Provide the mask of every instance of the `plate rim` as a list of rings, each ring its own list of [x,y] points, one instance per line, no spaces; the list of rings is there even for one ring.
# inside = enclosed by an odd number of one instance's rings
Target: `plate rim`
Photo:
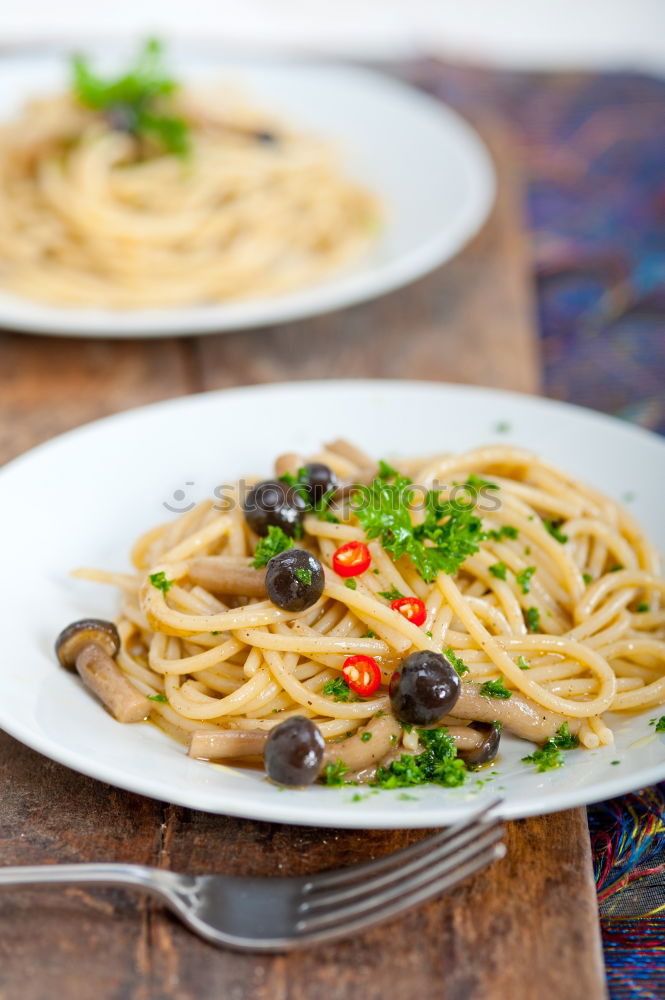
[[[333,821],[328,817],[307,816],[307,798],[292,805],[286,801],[277,806],[268,798],[247,803],[243,799],[227,800],[222,789],[219,808],[212,808],[204,793],[192,786],[187,794],[168,787],[168,782],[158,776],[149,778],[117,773],[111,765],[88,760],[83,753],[58,744],[53,737],[15,721],[4,713],[0,702],[0,727],[16,739],[52,760],[90,777],[147,797],[209,812],[268,821],[322,827],[394,829],[449,825],[469,813],[475,804],[483,801],[480,795],[474,800],[427,805],[404,815],[399,827],[395,826],[395,802],[386,798],[385,809],[364,813],[339,808]],[[351,388],[355,391],[394,391],[426,389],[444,395],[451,393],[514,402],[545,409],[551,413],[571,411],[579,418],[605,429],[621,430],[629,439],[636,438],[656,446],[665,457],[665,439],[648,430],[586,407],[510,390],[425,380],[359,379],[306,380],[235,387],[185,395],[139,406],[90,421],[43,442],[0,467],[0,486],[24,465],[40,459],[42,453],[95,431],[100,426],[108,427],[126,422],[145,412],[156,414],[167,409],[210,404],[214,399],[282,393],[312,392],[324,386],[328,389]],[[629,770],[600,780],[593,790],[587,787],[561,790],[566,802],[544,813],[535,793],[532,800],[500,803],[496,811],[505,819],[547,814],[607,799],[665,779],[664,761],[642,769],[637,786]]]
[[[454,258],[483,227],[496,200],[497,181],[493,158],[484,140],[466,118],[446,102],[389,73],[351,62],[307,56],[295,58],[277,53],[256,54],[234,53],[188,40],[171,44],[175,54],[191,57],[204,52],[209,59],[219,54],[224,63],[219,72],[236,67],[285,67],[290,71],[325,71],[341,73],[402,96],[434,118],[454,136],[457,153],[474,184],[461,213],[456,219],[454,229],[447,227],[414,248],[381,265],[366,275],[349,270],[324,282],[269,299],[250,299],[244,302],[163,309],[111,310],[53,306],[0,289],[0,324],[8,330],[37,335],[123,339],[210,335],[257,329],[312,318],[370,301],[404,287]],[[74,47],[58,41],[41,45],[12,46],[0,55],[0,63],[26,58],[46,58],[69,51]],[[20,313],[12,315],[12,304]],[[101,41],[89,42],[92,48]]]

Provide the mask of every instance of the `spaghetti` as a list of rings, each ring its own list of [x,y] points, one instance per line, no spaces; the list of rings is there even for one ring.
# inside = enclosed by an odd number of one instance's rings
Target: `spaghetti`
[[[179,742],[209,749],[200,756],[235,756],[233,748],[216,752],[230,733],[264,734],[295,715],[312,720],[328,744],[329,760],[343,760],[357,778],[372,777],[399,752],[422,749],[422,738],[396,724],[387,687],[396,668],[411,652],[444,652],[462,675],[461,692],[451,714],[442,720],[458,748],[478,746],[475,724],[497,721],[517,735],[546,745],[563,726],[586,749],[611,744],[614,736],[604,713],[642,710],[665,703],[665,581],[659,574],[659,556],[631,516],[618,504],[527,451],[507,446],[481,447],[461,455],[400,462],[397,470],[374,462],[344,442],[334,442],[316,456],[345,484],[303,516],[304,535],[296,544],[316,556],[326,572],[322,595],[309,609],[287,612],[256,591],[242,594],[243,581],[260,574],[251,564],[261,540],[250,529],[237,492],[222,512],[212,500],[143,535],[133,547],[133,575],[79,569],[77,576],[118,585],[124,593],[118,627],[122,644],[116,663],[138,691],[153,698],[152,718]],[[430,574],[420,567],[419,558],[449,558],[455,541],[450,518],[440,517],[440,534],[395,559],[395,519],[386,535],[368,526],[371,491],[414,479],[407,494],[414,539],[427,518],[417,496],[436,497],[441,512],[461,488],[461,510],[473,512],[481,527],[468,555],[457,553],[458,566]],[[371,657],[380,668],[380,687],[366,698],[339,697],[346,657]],[[366,545],[372,561],[349,584],[332,569],[336,552],[349,541]],[[424,606],[426,619],[418,626],[398,609],[408,595]],[[282,455],[276,467],[293,480],[304,459]],[[350,486],[369,482],[364,495]]]
[[[316,282],[345,267],[365,253],[373,241],[380,213],[372,196],[344,176],[336,151],[319,138],[299,133],[259,111],[229,91],[205,96],[172,89],[171,82],[159,80],[171,117],[146,119],[142,95],[135,106],[123,100],[104,108],[85,106],[74,93],[31,102],[17,120],[0,127],[0,283],[15,293],[61,305],[121,309],[186,306],[272,296]],[[106,87],[112,98],[121,83],[146,84],[129,76]],[[132,123],[140,111],[145,117],[144,132],[132,131]],[[155,141],[155,122],[174,149]],[[102,86],[92,77],[97,89],[89,87],[94,99]]]

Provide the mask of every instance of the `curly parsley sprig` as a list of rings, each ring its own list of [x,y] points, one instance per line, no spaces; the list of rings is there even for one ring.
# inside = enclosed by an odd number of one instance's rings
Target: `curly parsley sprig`
[[[93,71],[85,57],[77,54],[71,58],[72,90],[79,102],[90,109],[101,113],[112,127],[140,137],[149,137],[169,153],[184,155],[189,151],[189,127],[185,120],[169,111],[168,100],[178,89],[178,83],[167,74],[162,66],[163,47],[157,39],[150,39],[144,45],[133,64],[125,73],[113,78],[103,78]]]

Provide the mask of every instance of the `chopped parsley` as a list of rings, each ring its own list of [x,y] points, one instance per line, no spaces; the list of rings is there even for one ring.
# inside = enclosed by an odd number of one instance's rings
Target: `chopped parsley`
[[[411,480],[401,475],[393,475],[395,470],[389,469],[391,479],[376,477],[364,496],[364,503],[356,511],[356,515],[368,539],[379,538],[383,547],[396,560],[405,554],[409,556],[421,577],[427,582],[433,582],[439,572],[454,573],[466,558],[478,551],[480,541],[485,537],[480,519],[473,513],[475,504],[456,501],[442,500],[439,491],[428,491],[425,495],[425,518],[421,524],[414,525],[409,508],[415,492]]]
[[[517,664],[520,670],[526,670],[530,669],[530,665],[522,654],[518,657]]]
[[[498,433],[508,433],[511,429],[511,424],[506,421],[498,421],[495,426],[495,431]]]
[[[474,474],[470,474],[463,486],[471,489],[480,491],[483,487],[494,490],[499,490],[500,486]]]
[[[326,681],[323,686],[322,691],[323,695],[333,697],[336,702],[348,702],[351,698],[351,690],[344,677],[339,677]]]
[[[217,636],[221,634],[221,631],[217,630],[213,630],[210,634],[214,636]]]
[[[162,571],[149,575],[149,579],[152,586],[166,594],[174,584],[175,580],[169,580],[163,571]]]
[[[341,759],[333,763],[328,763],[324,769],[323,780],[324,784],[335,787],[339,787],[345,785],[344,776],[349,770],[348,766]]]
[[[617,760],[615,760],[611,762],[612,767],[613,766],[620,765],[621,761]]]
[[[362,742],[369,742],[372,738],[373,735],[372,732],[367,731],[362,734],[360,738]]]
[[[279,526],[269,526],[267,535],[259,540],[254,555],[251,565],[256,568],[260,568],[266,565],[276,555],[293,547],[293,541]]]
[[[649,725],[655,727],[655,733],[665,733],[665,714],[659,718],[654,718],[649,721]]]
[[[499,678],[498,680],[484,682],[480,688],[480,694],[489,697],[505,700],[510,699],[513,693],[506,688],[503,678]]]
[[[398,471],[383,459],[380,459],[378,463],[379,469],[378,474],[378,478],[385,480],[395,479],[399,477]]]
[[[531,578],[536,571],[536,566],[530,566],[515,575],[516,580],[520,587],[523,594],[529,593],[531,588]]]
[[[294,574],[295,576],[303,585],[308,586],[312,583],[312,572],[308,569],[300,567],[300,568],[295,569]]]
[[[168,703],[167,697],[161,693],[156,694],[147,696],[149,700],[160,703]]]
[[[535,763],[537,772],[543,772],[561,767],[564,761],[560,751],[572,749],[579,745],[578,737],[570,733],[569,726],[566,721],[557,731],[555,735],[547,740],[544,745],[532,754],[522,758],[524,762]]]
[[[344,584],[347,588],[355,591],[357,588],[357,583],[355,579],[351,578],[346,578]]]
[[[182,155],[189,151],[189,127],[184,119],[171,113],[168,107],[168,100],[178,88],[178,84],[166,74],[162,65],[162,45],[153,38],[145,43],[134,64],[128,71],[115,78],[103,78],[96,74],[82,55],[76,55],[71,59],[72,89],[77,100],[86,107],[103,115],[113,128],[153,140],[168,153]]]
[[[469,668],[460,657],[455,654],[451,647],[449,647],[443,651],[445,656],[455,669],[459,676],[469,672]]]
[[[622,564],[616,564],[608,569],[607,573],[608,572],[614,573],[625,569],[625,566]]]
[[[648,603],[642,602],[636,607],[636,613],[645,613],[650,611],[650,607]]]
[[[552,537],[561,544],[565,544],[568,540],[568,536],[560,530],[563,521],[560,519],[556,520],[552,519],[543,519],[543,526]]]
[[[440,784],[446,787],[456,787],[464,783],[467,771],[463,761],[457,757],[455,744],[446,727],[436,729],[418,730],[419,741],[424,746],[424,751],[417,755],[402,754],[399,760],[391,762],[389,766],[380,766],[377,771],[375,784],[380,788],[391,789],[408,787],[430,783]]]
[[[503,525],[498,529],[490,529],[487,533],[487,537],[495,541],[499,541],[504,538],[516,539],[519,535],[519,531],[516,527],[509,525]]]
[[[433,635],[432,631],[426,631],[425,635],[426,634],[430,639],[431,637],[432,639]]]
[[[593,582],[593,578],[590,573],[584,572],[582,576],[584,582],[587,586],[591,584]]]
[[[540,614],[538,608],[533,606],[526,609],[525,615],[527,627],[530,632],[538,632],[540,628]]]
[[[502,580],[506,580],[507,568],[506,564],[504,562],[500,561],[489,566],[489,572],[495,577]]]
[[[393,587],[388,591],[378,592],[380,596],[387,600],[392,602],[392,601],[403,598],[404,596],[397,588]]]
[[[363,634],[360,638],[368,638],[373,639],[377,638],[377,634],[373,631],[372,630],[368,630],[367,632]]]

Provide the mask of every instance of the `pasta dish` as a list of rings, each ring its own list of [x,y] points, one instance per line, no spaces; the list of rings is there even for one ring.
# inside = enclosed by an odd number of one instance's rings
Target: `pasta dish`
[[[59,305],[125,309],[195,305],[273,296],[319,281],[356,261],[373,244],[380,212],[373,197],[345,176],[337,152],[316,136],[303,134],[258,109],[230,89],[199,94],[181,88],[163,72],[159,45],[151,42],[126,74],[116,79],[100,78],[81,57],[73,61],[71,92],[30,102],[17,120],[0,126],[0,284],[13,292]]]
[[[378,462],[341,439],[308,459],[292,453],[277,457],[273,479],[242,484],[145,533],[134,545],[132,575],[85,568],[76,575],[120,587],[123,597],[117,625],[92,619],[70,625],[57,640],[58,655],[122,722],[151,719],[198,759],[262,762],[271,780],[291,786],[367,782],[387,789],[431,782],[449,786],[463,784],[469,771],[496,758],[503,730],[525,739],[525,764],[542,771],[563,765],[566,749],[607,747],[614,739],[608,715],[652,708],[665,703],[665,615],[658,555],[633,518],[615,502],[526,450],[504,445],[480,447],[463,454]]]

